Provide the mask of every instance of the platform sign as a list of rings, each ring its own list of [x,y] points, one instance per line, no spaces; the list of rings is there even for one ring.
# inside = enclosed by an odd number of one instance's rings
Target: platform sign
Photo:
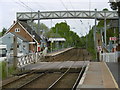
[[[110,37],[109,40],[112,41],[116,41],[118,39],[115,37]]]

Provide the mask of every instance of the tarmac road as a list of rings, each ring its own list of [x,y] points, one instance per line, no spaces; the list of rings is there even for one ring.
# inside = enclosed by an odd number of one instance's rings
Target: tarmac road
[[[118,85],[120,89],[120,61],[119,63],[113,62],[109,62],[105,63],[107,64],[109,68],[115,79],[118,84]]]

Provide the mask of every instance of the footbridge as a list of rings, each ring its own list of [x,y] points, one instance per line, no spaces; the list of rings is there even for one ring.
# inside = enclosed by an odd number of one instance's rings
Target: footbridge
[[[104,35],[105,47],[106,45],[106,41],[107,43],[106,38],[106,34],[107,24],[107,20],[113,20],[118,19],[118,15],[117,11],[97,11],[95,8],[95,11],[45,11],[39,12],[41,11],[35,12],[17,12],[17,20],[24,21],[28,21],[33,22],[34,20],[38,20],[38,27],[39,29],[40,20],[51,19],[95,19],[95,23],[94,34],[94,40],[95,44],[94,42],[96,48],[97,48],[96,43],[97,42],[96,39],[97,41],[96,37],[96,33],[97,29],[96,24],[97,26],[97,20],[104,20]],[[31,25],[32,27],[32,24]]]
[[[41,11],[35,12],[17,12],[17,19],[20,20],[36,20],[51,19],[96,19],[94,18],[99,19],[118,19],[118,15],[116,11],[100,11],[94,10],[96,11],[45,11],[39,12]]]

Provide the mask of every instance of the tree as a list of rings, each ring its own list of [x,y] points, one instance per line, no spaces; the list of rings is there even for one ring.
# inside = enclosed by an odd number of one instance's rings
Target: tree
[[[39,32],[38,29],[38,24],[34,22],[33,24],[34,28],[34,29],[37,33],[38,30],[39,34],[43,33],[41,32],[45,32],[45,33],[49,31],[49,29],[46,25],[42,23],[41,22]]]
[[[59,23],[57,23],[54,28],[53,26],[49,32],[49,37],[52,37],[51,34],[55,36],[53,37],[61,37],[66,39],[65,46],[65,47],[69,46],[80,47],[81,46],[81,42],[80,38],[75,32],[71,31],[70,32],[70,27],[71,26],[67,25],[67,23],[63,22]]]
[[[0,38],[2,36],[2,32],[0,32]]]
[[[2,32],[2,36],[6,33],[7,29],[5,28],[3,28],[1,34]]]
[[[110,2],[110,6],[113,10],[117,10],[118,6],[117,8],[117,3],[115,2]]]

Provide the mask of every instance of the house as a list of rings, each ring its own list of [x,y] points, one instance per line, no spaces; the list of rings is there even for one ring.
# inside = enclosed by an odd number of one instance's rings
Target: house
[[[40,43],[41,38],[39,36],[26,22],[18,21],[14,22],[13,24],[6,33],[6,34],[10,32],[13,32],[27,40],[29,43],[29,50],[28,48],[29,52],[37,52],[38,51],[38,47]]]
[[[29,52],[29,42],[27,40],[16,33],[14,32],[8,32],[8,33],[4,35],[4,36],[0,38],[0,45],[6,45],[7,47],[7,54],[8,52],[11,56],[13,54],[13,50],[14,36],[18,37],[17,38],[17,51],[18,55],[23,54],[21,55],[26,54],[30,53]]]

